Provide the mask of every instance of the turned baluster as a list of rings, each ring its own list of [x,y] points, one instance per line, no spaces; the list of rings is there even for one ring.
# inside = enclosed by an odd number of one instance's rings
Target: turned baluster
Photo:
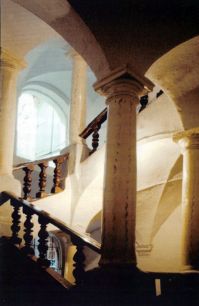
[[[53,161],[55,164],[54,174],[53,181],[54,184],[51,190],[52,193],[57,193],[63,190],[60,188],[61,176],[61,168],[62,164],[66,157],[61,157],[54,160]]]
[[[24,173],[25,171],[24,181],[24,185],[23,189],[24,193],[23,199],[30,200],[31,200],[31,195],[30,197],[31,189],[32,179],[31,175],[34,169],[34,165],[32,164],[31,164],[28,166],[23,168]]]
[[[39,257],[37,261],[42,267],[48,267],[50,266],[50,262],[47,258],[48,244],[48,235],[49,237],[47,230],[46,231],[48,222],[46,219],[46,218],[39,216],[38,220],[40,224],[40,230],[38,234],[39,238],[39,243],[38,247],[39,253]]]
[[[90,151],[90,155],[96,151],[99,145],[99,133],[98,133],[101,127],[101,124],[98,124],[95,128],[93,133],[92,136],[92,148],[93,148],[91,152]]]
[[[73,270],[73,277],[74,275],[76,285],[81,283],[83,279],[85,272],[85,266],[84,261],[85,263],[85,258],[84,251],[83,253],[84,248],[83,244],[74,238],[72,238],[72,242],[76,247],[76,252],[73,257],[74,264],[73,265],[74,269]]]
[[[11,216],[12,216],[12,223],[11,227],[12,235],[10,239],[10,241],[14,244],[20,244],[22,240],[22,239],[18,237],[18,236],[20,229],[20,221],[21,215],[19,211],[21,206],[18,202],[16,202],[13,200],[12,199],[10,203],[12,207],[13,205],[13,212]]]
[[[31,221],[33,214],[29,208],[25,207],[23,207],[23,212],[26,216],[26,221],[24,223],[24,235],[23,237],[25,242],[25,246],[22,249],[22,250],[24,253],[34,255],[34,250],[31,246],[31,241],[32,243],[33,236],[32,234],[34,225]]]
[[[45,191],[47,179],[46,169],[48,166],[48,162],[43,162],[37,165],[39,166],[41,170],[39,176],[40,180],[39,178],[39,188],[40,188],[38,193],[36,195],[37,198],[42,198],[46,196],[47,195]]]

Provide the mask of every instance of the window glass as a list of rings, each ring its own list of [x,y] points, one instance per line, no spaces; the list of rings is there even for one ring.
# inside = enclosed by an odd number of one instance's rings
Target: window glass
[[[59,153],[61,149],[66,146],[66,124],[65,120],[63,120],[52,105],[39,97],[37,97],[27,93],[24,93],[20,96],[18,105],[17,128],[17,156],[27,159],[32,160],[42,158],[42,156]]]

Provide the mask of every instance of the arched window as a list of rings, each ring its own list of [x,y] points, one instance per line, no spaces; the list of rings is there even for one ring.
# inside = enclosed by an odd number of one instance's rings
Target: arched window
[[[47,258],[50,262],[50,267],[61,275],[65,274],[64,273],[65,258],[64,254],[65,250],[63,248],[61,244],[61,242],[53,233],[49,232],[49,235],[47,239],[48,250],[47,253]],[[39,252],[38,248],[39,244],[39,238],[37,237],[32,240],[32,245],[36,257],[39,257]]]
[[[19,98],[18,106],[17,125],[16,155],[25,159],[32,160],[39,159],[47,155],[52,155],[59,154],[60,150],[66,146],[67,142],[66,136],[67,126],[67,121],[63,113],[57,110],[55,105],[49,103],[49,99],[47,97],[39,95],[38,96],[31,93],[23,93]]]

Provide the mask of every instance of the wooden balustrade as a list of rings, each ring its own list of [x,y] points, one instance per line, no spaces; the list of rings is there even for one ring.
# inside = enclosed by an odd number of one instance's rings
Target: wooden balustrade
[[[79,242],[73,237],[72,239],[72,243],[76,246],[76,251],[73,258],[74,263],[73,266],[74,267],[73,271],[73,275],[75,279],[76,284],[80,284],[82,282],[85,270],[84,272],[85,265],[84,264],[85,260],[85,256],[83,250],[84,252],[84,246],[83,244]]]
[[[21,249],[25,254],[29,255],[33,255],[34,251],[32,248],[31,243],[33,239],[33,223],[30,221],[33,215],[38,215],[38,221],[40,225],[40,229],[38,234],[39,238],[39,258],[36,260],[41,267],[45,268],[49,267],[50,263],[47,257],[48,245],[47,240],[48,236],[47,225],[49,224],[53,225],[65,233],[69,236],[72,242],[76,247],[76,252],[73,258],[74,262],[74,267],[73,274],[75,278],[75,283],[78,284],[82,281],[84,274],[84,264],[85,256],[83,250],[85,246],[99,254],[101,253],[101,245],[95,240],[86,234],[80,233],[71,227],[70,227],[63,222],[55,218],[46,212],[37,207],[26,200],[21,199],[10,193],[3,191],[1,195],[4,203],[9,200],[14,209],[12,216],[12,224],[11,228],[12,234],[10,241],[15,244],[21,244],[22,240],[19,236],[21,214],[20,213],[20,208],[22,208],[23,212],[26,216],[26,219],[24,223],[24,245]]]
[[[36,193],[36,197],[38,198],[42,198],[46,196],[47,195],[45,191],[46,186],[47,178],[46,170],[48,166],[48,162],[44,161],[44,162],[38,164],[38,166],[39,166],[41,170],[39,176],[40,180],[39,178],[39,186],[40,188],[38,193]]]
[[[87,139],[92,133],[92,149],[90,153],[90,155],[96,151],[99,145],[99,131],[101,127],[101,126],[107,119],[107,113],[108,111],[106,107],[105,109],[96,116],[79,135],[81,137],[84,139]],[[140,106],[139,112],[140,112],[147,107],[148,101],[148,95],[147,95],[140,97],[140,102],[141,108]],[[160,96],[163,92],[162,89],[159,93]]]
[[[63,163],[65,159],[65,156],[61,156],[55,159],[53,159],[54,164],[55,162],[55,167],[53,181],[54,184],[51,190],[52,193],[57,193],[61,191],[62,189],[60,188],[61,176],[61,168]]]
[[[79,136],[83,138],[83,139],[87,139],[92,133],[92,150],[90,153],[90,154],[94,153],[97,149],[99,145],[99,133],[98,133],[100,129],[102,124],[107,120],[107,108],[105,108],[98,116],[94,118],[91,122],[82,132]]]
[[[23,208],[23,212],[26,216],[26,219],[24,223],[24,234],[23,238],[25,242],[25,244],[23,248],[22,247],[23,252],[27,254],[34,255],[34,249],[33,249],[31,244],[33,237],[32,232],[33,234],[33,229],[34,225],[31,221],[33,214],[33,213],[29,208],[24,206]]]
[[[11,228],[12,234],[11,239],[10,239],[13,244],[20,244],[22,239],[18,237],[20,229],[20,223],[21,215],[19,211],[21,207],[22,206],[20,202],[15,203],[14,199],[11,199],[10,203],[13,208],[13,212],[11,216],[12,218],[12,223]]]
[[[38,263],[42,266],[44,267],[48,267],[50,266],[50,262],[47,258],[48,242],[47,238],[48,238],[47,226],[48,222],[47,218],[44,217],[40,215],[38,219],[38,220],[40,224],[40,230],[38,234],[39,238],[39,243],[38,247],[39,253]]]
[[[23,199],[28,200],[30,201],[34,199],[38,199],[46,197],[48,195],[46,191],[47,182],[48,174],[47,176],[47,171],[49,164],[50,160],[51,161],[55,164],[54,172],[52,180],[52,184],[50,190],[51,193],[57,193],[62,191],[63,189],[61,185],[63,178],[62,167],[65,162],[67,162],[69,155],[69,153],[65,153],[65,154],[44,159],[28,163],[19,164],[19,165],[14,167],[12,171],[22,170],[26,173],[25,174],[23,181]],[[37,167],[37,165],[40,170],[39,175],[38,190],[39,188],[38,192],[36,192],[35,196],[31,196],[32,190],[32,176]]]
[[[31,196],[30,195],[31,191],[32,177],[32,173],[34,169],[34,164],[29,164],[31,165],[28,165],[21,169],[25,172],[23,188],[24,195],[23,198],[29,200],[31,200]]]

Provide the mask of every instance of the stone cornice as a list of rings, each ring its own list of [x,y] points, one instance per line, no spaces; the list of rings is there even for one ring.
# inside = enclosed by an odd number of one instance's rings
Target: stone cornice
[[[121,84],[123,80],[128,80],[134,83],[135,85],[135,93],[139,95],[141,94],[145,94],[150,91],[152,90],[153,86],[154,86],[152,82],[143,76],[142,76],[128,65],[124,65],[114,70],[112,70],[110,74],[109,74],[101,80],[96,82],[94,85],[94,89],[98,92],[103,95],[107,95],[106,89],[112,85],[116,81]]]
[[[2,48],[0,48],[0,64],[1,68],[6,68],[16,70],[24,69],[27,66],[25,61],[14,56],[7,50]]]

